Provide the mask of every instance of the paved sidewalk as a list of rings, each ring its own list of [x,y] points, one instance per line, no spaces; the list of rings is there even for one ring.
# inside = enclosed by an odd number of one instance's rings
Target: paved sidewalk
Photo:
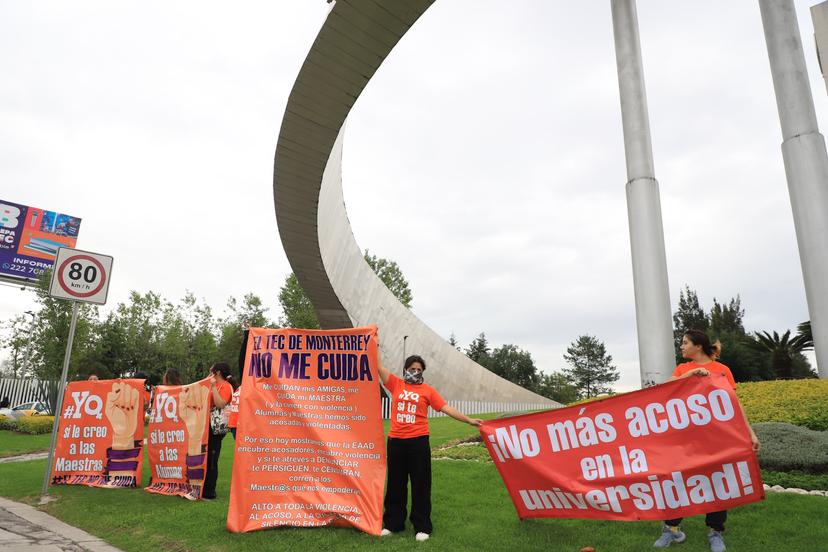
[[[0,551],[18,552],[121,552],[120,550],[108,544],[102,540],[79,529],[71,526],[33,507],[0,497]]]
[[[46,459],[48,456],[48,452],[39,452],[35,453],[31,453],[15,456],[6,457],[0,458],[0,463],[17,462],[29,461],[33,460]]]

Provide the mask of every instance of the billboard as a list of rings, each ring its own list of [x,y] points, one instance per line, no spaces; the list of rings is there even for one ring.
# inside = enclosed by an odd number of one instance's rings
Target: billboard
[[[81,219],[77,217],[18,204],[0,199],[0,276],[5,276],[32,281],[36,280],[43,271],[52,267],[59,247],[74,248],[78,236]]]

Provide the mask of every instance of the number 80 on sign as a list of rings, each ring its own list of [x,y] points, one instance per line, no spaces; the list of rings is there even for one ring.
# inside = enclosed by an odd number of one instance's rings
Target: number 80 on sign
[[[53,297],[105,305],[113,260],[111,256],[60,247],[56,258],[50,288],[50,295]]]

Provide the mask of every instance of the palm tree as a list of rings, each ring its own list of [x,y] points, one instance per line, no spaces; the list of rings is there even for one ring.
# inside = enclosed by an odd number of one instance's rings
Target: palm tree
[[[807,337],[808,340],[812,342],[813,340],[810,320],[801,323],[797,326],[798,334]]]
[[[771,353],[771,366],[779,379],[792,379],[794,359],[796,355],[813,348],[813,342],[809,334],[802,333],[804,323],[799,326],[799,333],[791,339],[791,330],[786,331],[781,337],[775,330],[772,335],[768,331],[756,332],[751,336],[746,336],[745,341],[746,346],[756,351]]]

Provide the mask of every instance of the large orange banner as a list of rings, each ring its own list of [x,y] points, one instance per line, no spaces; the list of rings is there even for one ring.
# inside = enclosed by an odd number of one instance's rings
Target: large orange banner
[[[166,386],[160,385],[156,387],[148,428],[148,453],[152,480],[146,491],[155,493],[180,496],[193,500],[200,499],[206,467],[206,457],[209,432],[209,401],[210,379],[206,378],[189,385]]]
[[[251,328],[240,395],[236,445],[227,526],[230,531],[243,532],[278,526],[297,526],[348,525],[377,536],[382,528],[382,496],[386,470],[377,364],[378,355],[376,326],[331,331]]]
[[[133,487],[140,485],[143,447],[144,390],[144,380],[133,379],[70,382],[66,387],[61,410],[57,419],[59,428],[52,472],[52,484],[80,484],[92,486]]]
[[[747,424],[735,393],[722,374],[706,377],[690,377],[603,400],[545,412],[487,421],[479,429],[508,490],[520,518],[548,517],[626,520],[665,520],[727,509],[764,499],[764,492],[757,457],[752,449]]]

